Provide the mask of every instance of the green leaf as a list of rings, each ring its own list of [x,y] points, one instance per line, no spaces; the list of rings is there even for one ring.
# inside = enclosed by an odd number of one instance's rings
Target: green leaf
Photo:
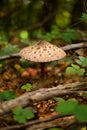
[[[83,68],[84,67],[87,67],[87,56],[82,63]]]
[[[43,35],[42,30],[40,29],[36,30],[34,30],[33,33],[33,35],[35,38],[42,39]]]
[[[62,98],[56,97],[54,95],[53,99],[56,101],[60,102],[64,102],[66,101]]]
[[[20,33],[20,38],[24,40],[27,40],[29,36],[29,35],[28,31],[25,30]]]
[[[20,123],[26,123],[27,119],[32,119],[34,116],[33,112],[31,110],[27,109],[23,109],[23,108],[19,106],[14,109],[12,111],[14,115],[13,116],[14,120],[15,120]]]
[[[67,67],[66,72],[66,74],[73,75],[83,76],[85,72],[85,69],[83,68],[81,68],[77,65],[73,64],[70,65],[73,67]]]
[[[77,70],[79,70],[81,68],[77,65],[73,64],[70,65]]]
[[[24,112],[24,116],[28,119],[32,119],[34,116],[33,112],[32,111],[28,109],[24,109],[23,114]]]
[[[78,59],[76,59],[75,62],[80,65],[82,65],[82,61]]]
[[[13,114],[19,115],[22,111],[22,107],[20,106],[16,107],[15,109],[13,109],[12,113],[13,111]]]
[[[24,118],[21,116],[14,115],[13,119],[19,123],[26,123],[26,118]]]
[[[81,18],[80,19],[85,22],[87,23],[87,14],[86,13],[82,13]]]
[[[77,74],[76,73],[76,72],[75,68],[71,67],[67,67],[66,70],[66,74],[73,75]]]
[[[0,98],[1,102],[3,100],[9,100],[13,99],[17,97],[13,91],[7,91],[9,90],[2,92],[0,92]]]
[[[22,87],[20,87],[28,92],[31,91],[32,87],[32,85],[28,83],[24,85]]]
[[[68,29],[67,31],[63,33],[61,37],[65,42],[70,43],[74,40],[77,40],[78,38],[78,36],[75,30],[71,29]]]
[[[50,32],[48,32],[44,34],[42,30],[41,29],[34,31],[33,32],[33,36],[36,38],[40,39],[44,39],[48,41],[50,41],[56,37],[58,36],[59,32],[58,27],[54,25],[53,27],[52,25]]]
[[[74,113],[78,121],[83,122],[87,122],[87,105],[78,105],[74,111]]]
[[[85,57],[81,56],[79,56],[80,61],[84,61]]]
[[[83,67],[81,70],[80,68],[77,72],[79,76],[83,76],[85,72],[85,69]]]
[[[76,100],[69,99],[69,100],[65,102],[61,102],[57,105],[55,109],[56,111],[61,113],[62,115],[66,115],[73,114],[73,112],[76,107],[78,103]]]
[[[87,57],[79,56],[79,59],[74,60],[77,62],[75,63],[77,63],[83,66],[83,67],[87,67]]]

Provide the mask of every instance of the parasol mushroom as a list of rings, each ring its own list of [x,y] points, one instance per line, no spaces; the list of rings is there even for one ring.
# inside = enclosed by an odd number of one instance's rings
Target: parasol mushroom
[[[40,62],[41,64],[41,77],[44,77],[44,66],[45,62],[48,62],[57,60],[61,59],[66,56],[66,54],[62,49],[57,47],[57,46],[50,43],[46,41],[42,40],[37,43],[37,44],[26,47],[20,51],[20,55],[21,57],[30,61],[36,62]]]

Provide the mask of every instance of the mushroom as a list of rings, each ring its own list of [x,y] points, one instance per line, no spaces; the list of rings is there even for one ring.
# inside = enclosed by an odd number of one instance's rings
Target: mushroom
[[[26,47],[20,51],[20,55],[21,57],[30,61],[36,62],[40,62],[41,64],[41,77],[44,77],[44,66],[45,62],[48,62],[57,60],[61,59],[66,56],[66,53],[60,48],[55,45],[52,44],[46,41],[42,40],[37,43],[37,44]]]

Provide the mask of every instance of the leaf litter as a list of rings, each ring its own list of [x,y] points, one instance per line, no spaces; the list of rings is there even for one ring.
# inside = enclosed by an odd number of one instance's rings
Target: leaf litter
[[[21,65],[20,60],[9,60],[6,62],[6,66],[0,68],[0,92],[2,92],[8,90],[14,91],[17,96],[21,96],[22,94],[26,92],[25,90],[21,89],[21,86],[26,84],[29,83],[32,85],[33,84],[37,81],[38,81],[40,75],[40,71],[39,67],[32,67],[22,68]],[[80,82],[85,80],[87,79],[83,77],[71,76],[66,76],[65,72],[66,66],[67,68],[70,64],[70,62],[66,62],[62,61],[63,62],[58,62],[57,61],[56,66],[49,66],[49,65],[45,67],[45,75],[50,78],[55,76],[56,75],[57,75],[57,79],[53,78],[55,79],[51,82],[48,80],[47,84],[45,84],[45,87],[52,87],[56,86],[60,84],[76,82],[76,81]],[[37,111],[37,115],[36,118],[41,119],[45,117],[49,117],[53,115],[56,115],[54,108],[56,106],[56,102],[53,98],[51,99],[50,99],[38,102],[34,102],[33,106],[36,111]],[[9,125],[16,124],[13,120],[12,115],[7,116],[9,117],[1,117],[0,120],[1,124],[0,127],[4,127]],[[70,97],[67,95],[66,96],[62,97],[66,99]],[[15,67],[16,63],[17,64],[20,66],[19,68]],[[74,52],[73,57],[76,57],[75,53]],[[71,54],[69,53],[67,54],[71,56]],[[77,100],[82,101],[78,99],[78,97],[77,96]],[[71,97],[72,98],[75,96],[73,95]],[[41,85],[43,84],[42,82]],[[72,51],[71,52],[72,54]]]

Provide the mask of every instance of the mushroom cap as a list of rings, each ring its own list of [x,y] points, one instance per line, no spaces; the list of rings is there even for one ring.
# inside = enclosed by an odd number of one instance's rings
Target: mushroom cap
[[[20,51],[19,55],[23,58],[31,61],[38,62],[48,62],[61,59],[66,56],[66,54],[62,49],[57,47],[57,46],[43,40],[41,42],[40,40],[37,44],[30,46],[26,47]]]

